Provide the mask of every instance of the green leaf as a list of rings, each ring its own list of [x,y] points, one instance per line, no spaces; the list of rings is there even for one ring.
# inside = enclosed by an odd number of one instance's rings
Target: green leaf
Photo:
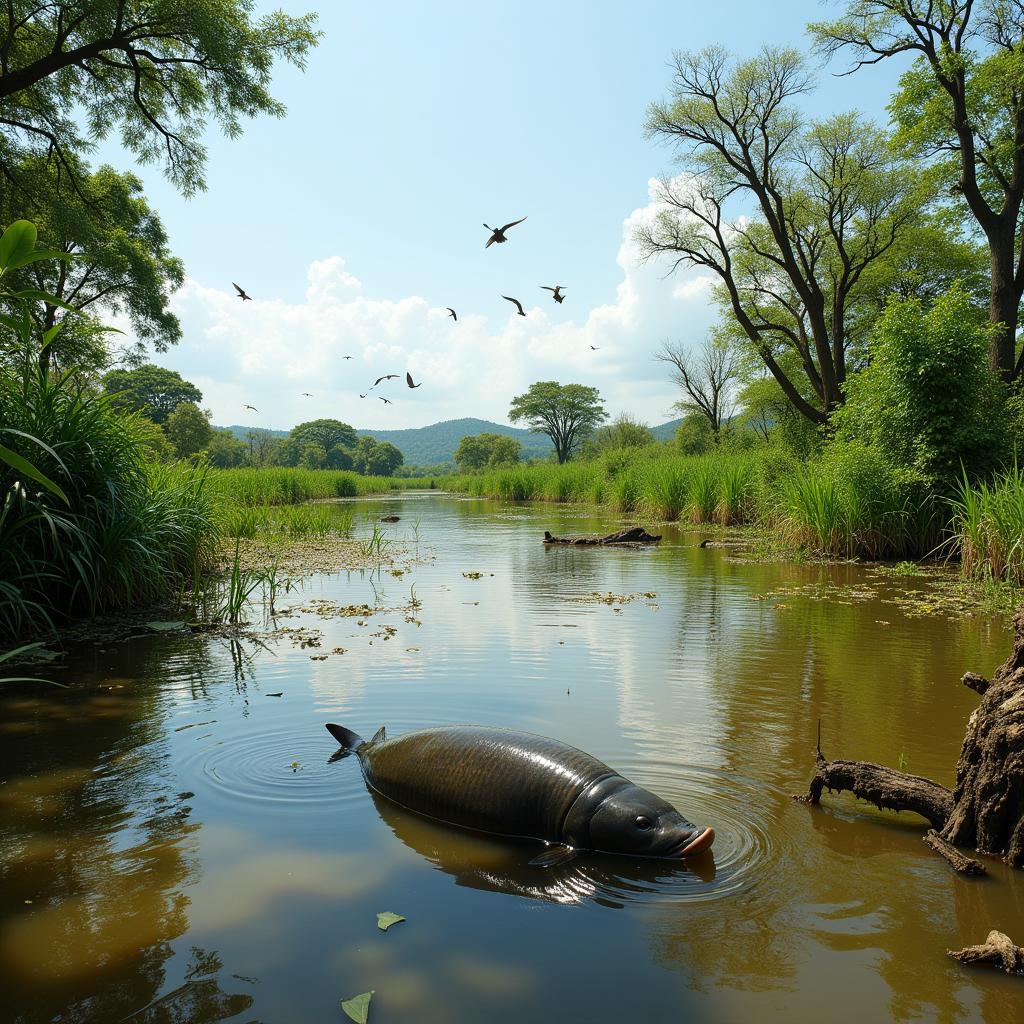
[[[158,632],[167,632],[180,630],[186,627],[185,621],[151,621],[144,624],[149,629]]]
[[[70,312],[77,313],[81,312],[74,306],[69,304],[58,297],[48,292],[37,289],[21,289],[19,291],[8,293],[8,297],[19,299],[28,299],[34,301],[44,302],[49,305],[64,309]]]
[[[41,350],[47,348],[53,341],[64,325],[62,321],[55,324],[44,333],[41,348]]]
[[[43,647],[42,641],[27,644],[6,652],[0,654],[0,663],[24,654],[28,652]]]
[[[383,931],[387,931],[390,926],[406,920],[403,916],[392,913],[394,912],[387,911],[377,913],[377,927]]]
[[[357,1024],[367,1024],[369,1004],[375,990],[370,991],[355,996],[348,1000],[341,1000],[341,1008],[346,1015]]]
[[[0,444],[0,459],[6,462],[18,472],[33,479],[70,506],[70,502],[65,493],[60,486],[51,480],[31,463],[20,455]]]
[[[35,248],[37,237],[37,229],[32,222],[25,220],[19,220],[10,225],[0,238],[0,270],[6,270],[18,265],[18,261],[23,259],[30,254]]]
[[[61,688],[69,688],[67,684],[60,683],[50,680],[34,677],[0,677],[0,683],[31,682],[43,683],[49,685]]]
[[[74,258],[71,254],[57,250],[42,249],[33,251],[22,257],[14,259],[8,263],[6,269],[11,270],[17,269],[41,260],[47,259],[70,260]]]

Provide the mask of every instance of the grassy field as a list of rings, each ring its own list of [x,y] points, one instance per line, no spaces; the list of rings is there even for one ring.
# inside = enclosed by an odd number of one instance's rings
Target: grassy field
[[[315,499],[354,497],[410,489],[431,489],[439,486],[435,478],[398,478],[363,476],[348,471],[332,470],[312,470],[282,467],[278,468],[210,470],[207,485],[212,495],[230,499],[243,506],[291,505]]]

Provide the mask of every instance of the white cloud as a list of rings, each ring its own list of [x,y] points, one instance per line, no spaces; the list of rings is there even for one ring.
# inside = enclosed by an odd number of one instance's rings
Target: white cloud
[[[666,264],[641,264],[632,237],[636,227],[658,214],[660,182],[650,179],[648,204],[627,215],[616,260],[623,273],[613,301],[592,308],[578,319],[559,320],[569,307],[534,304],[523,319],[510,310],[487,317],[466,310],[455,324],[443,308],[431,306],[423,297],[372,298],[340,254],[313,262],[308,271],[308,286],[301,304],[260,298],[241,303],[235,294],[189,279],[174,301],[185,330],[185,341],[160,360],[197,383],[216,423],[247,422],[282,429],[316,416],[335,416],[361,427],[408,427],[465,416],[505,421],[510,399],[538,379],[584,382],[599,388],[612,415],[627,410],[654,424],[668,417],[677,396],[652,354],[666,337],[697,343],[712,322],[707,271],[683,270],[666,277]],[[364,400],[358,398],[379,374],[407,370],[425,386],[411,392],[393,381]],[[375,400],[382,393],[395,400],[387,408]],[[246,402],[261,410],[258,418],[242,408]]]

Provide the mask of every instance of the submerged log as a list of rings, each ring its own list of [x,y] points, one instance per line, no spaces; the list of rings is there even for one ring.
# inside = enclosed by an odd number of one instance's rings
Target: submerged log
[[[958,951],[947,950],[947,955],[953,959],[966,964],[976,964],[985,963],[997,965],[1009,974],[1024,974],[1024,948],[1018,946],[1006,935],[996,930],[991,930],[983,944],[967,947]]]
[[[620,530],[602,537],[591,536],[555,537],[546,530],[544,534],[544,544],[601,546],[621,545],[626,546],[639,546],[658,542],[662,539],[660,535],[656,536],[650,534],[641,527],[635,527]]]
[[[966,673],[963,683],[983,696],[980,704],[970,717],[956,770],[956,786],[952,792],[932,781],[861,761],[826,761],[817,745],[815,769],[807,794],[799,799],[818,804],[823,788],[848,791],[879,806],[896,810],[913,810],[927,818],[938,834],[925,841],[956,867],[958,857],[966,864],[981,865],[953,849],[957,846],[971,848],[980,853],[1000,857],[1012,867],[1024,867],[1024,610],[1014,617],[1015,638],[1012,652],[990,681],[974,673]]]
[[[942,839],[934,829],[930,829],[923,838],[924,843],[946,860],[957,873],[968,875],[983,875],[987,874],[985,867],[978,860],[968,857],[951,844]]]

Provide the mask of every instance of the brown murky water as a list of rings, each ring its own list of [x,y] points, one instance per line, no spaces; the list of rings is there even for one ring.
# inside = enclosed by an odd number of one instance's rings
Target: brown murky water
[[[957,683],[964,669],[989,671],[1006,655],[1005,621],[907,616],[887,600],[901,584],[862,567],[738,564],[724,551],[697,548],[695,535],[670,530],[658,551],[544,549],[540,530],[601,531],[615,524],[565,510],[415,495],[356,505],[363,512],[400,514],[389,534],[437,557],[404,573],[315,575],[285,598],[277,626],[307,630],[257,642],[159,634],[74,650],[52,677],[75,685],[71,692],[7,690],[0,701],[0,1022],[90,1022],[311,1024],[343,1020],[338,1000],[373,988],[372,1022],[693,1020],[713,1022],[1024,1021],[1024,982],[948,962],[945,949],[981,941],[991,927],[1024,936],[1024,881],[995,864],[987,880],[961,880],[922,845],[923,822],[833,797],[816,810],[789,799],[806,785],[819,717],[826,754],[878,760],[949,783],[973,694]],[[454,722],[494,723],[558,737],[592,753],[719,833],[713,856],[683,867],[591,855],[547,872],[526,864],[536,850],[447,829],[370,797],[353,758],[327,763],[335,747],[322,725],[331,719],[366,734]],[[365,602],[393,610],[362,618],[336,615],[338,606]],[[385,934],[376,928],[375,914],[388,909],[408,918]],[[832,585],[831,598],[776,592],[810,585]],[[634,598],[606,603],[581,600],[596,590]]]

